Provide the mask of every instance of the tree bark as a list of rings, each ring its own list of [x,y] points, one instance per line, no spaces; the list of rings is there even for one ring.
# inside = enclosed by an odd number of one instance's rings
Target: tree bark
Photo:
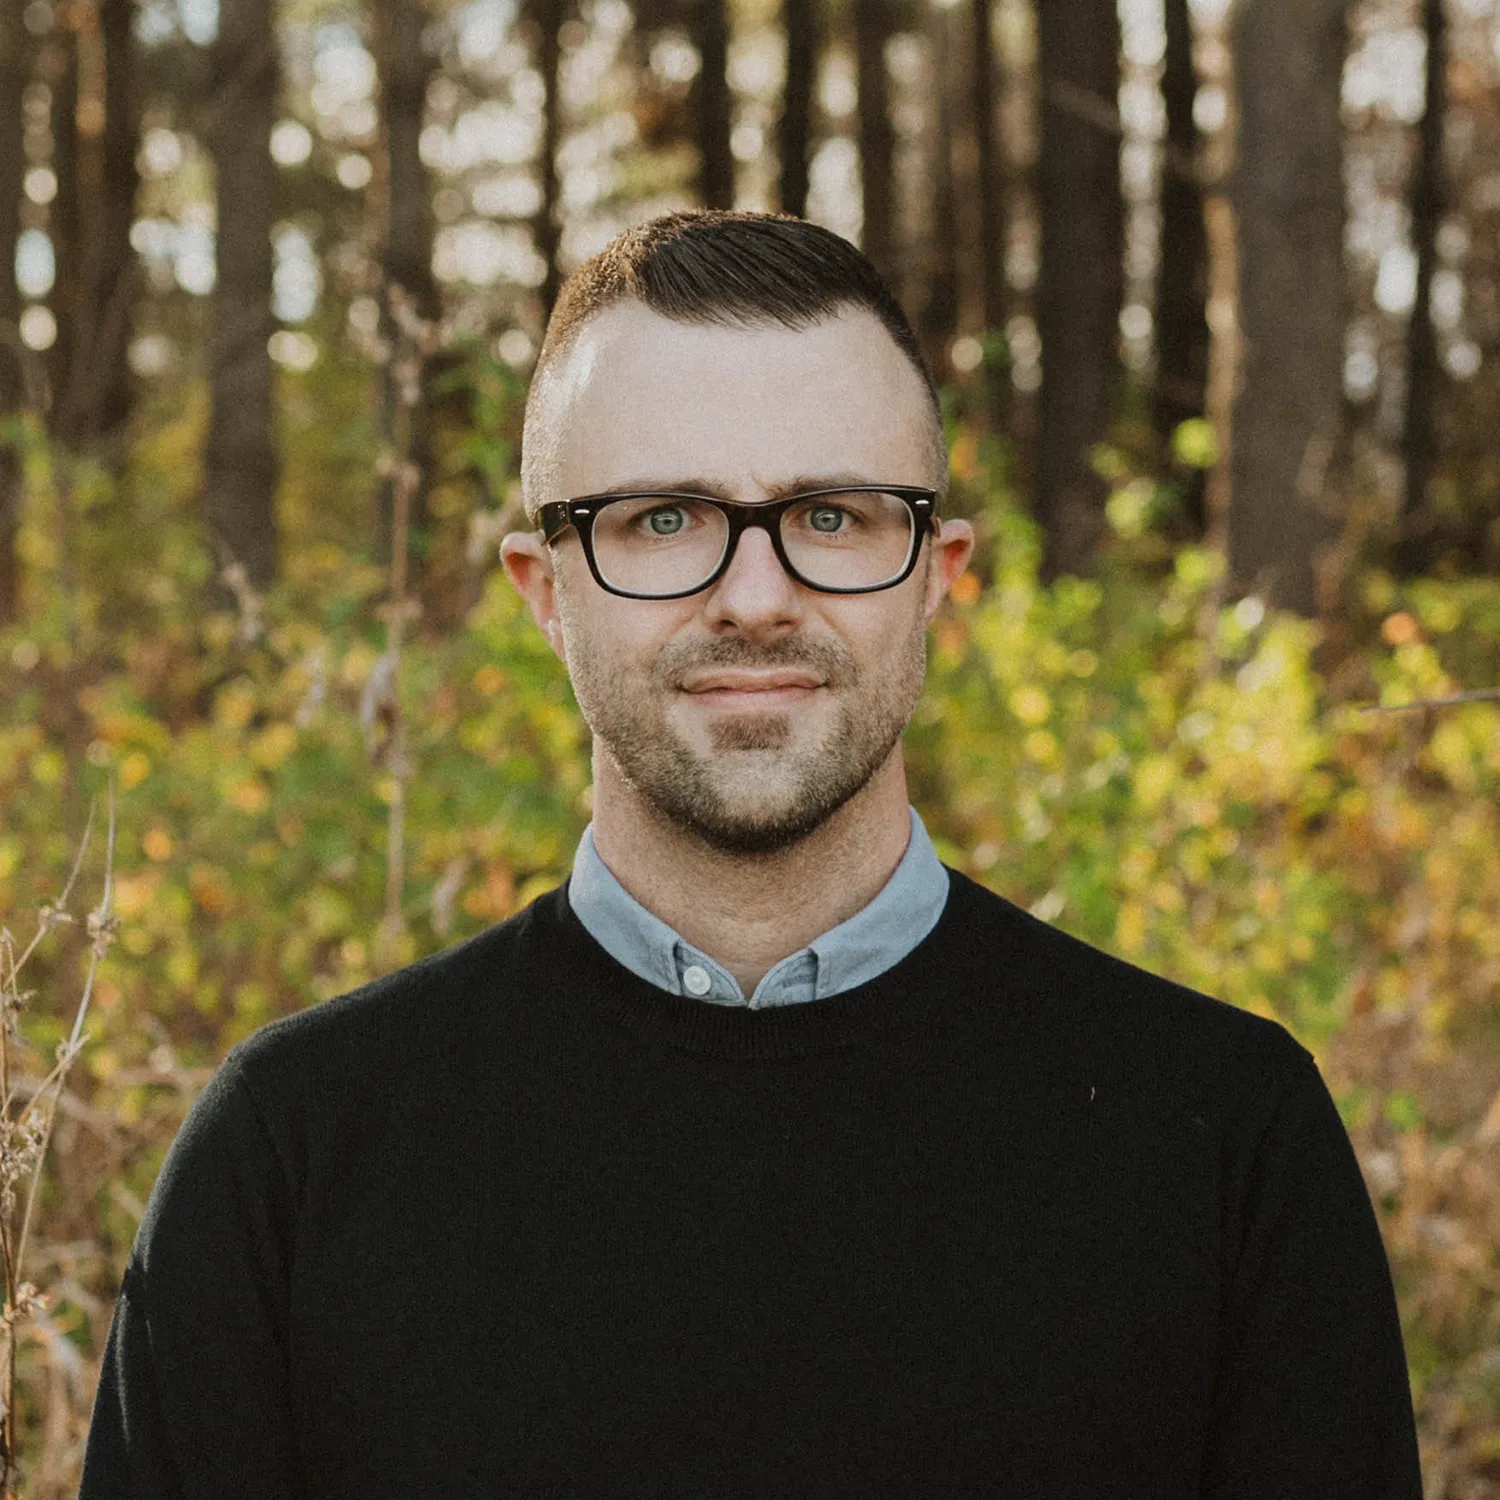
[[[782,11],[787,47],[787,61],[779,137],[780,159],[780,199],[782,211],[805,218],[808,195],[814,89],[817,54],[816,0],[783,0]]]
[[[23,148],[23,97],[28,75],[28,51],[18,6],[0,6],[0,418],[11,417],[23,408],[25,392],[18,327],[21,306],[13,269],[20,227],[25,163]],[[16,545],[20,519],[21,493],[19,463],[15,448],[0,442],[0,626],[15,622],[20,612],[20,576]]]
[[[81,265],[78,308],[66,356],[66,379],[60,393],[53,426],[65,442],[78,445],[119,430],[132,409],[132,385],[128,362],[131,315],[138,286],[138,266],[130,240],[138,186],[139,106],[132,0],[100,0],[97,32],[91,39],[102,51],[101,97],[87,102],[97,128],[79,139],[78,172]]]
[[[274,425],[273,374],[267,343],[273,328],[271,231],[275,216],[277,181],[268,146],[279,89],[279,70],[271,0],[236,0],[222,7],[212,61],[213,97],[209,142],[216,172],[218,266],[210,350],[212,409],[207,454],[205,515],[219,560],[239,562],[252,586],[262,587],[273,579],[278,555],[274,503],[279,471]]]
[[[395,342],[388,297],[398,288],[417,317],[434,324],[441,315],[440,293],[432,270],[434,227],[429,186],[419,147],[424,120],[427,90],[436,62],[422,44],[427,17],[422,0],[379,0],[374,10],[374,42],[380,85],[382,131],[384,136],[386,199],[382,270],[387,296],[383,310],[387,341]],[[408,526],[419,558],[428,540],[427,494],[432,457],[431,408],[425,398],[410,412],[410,457],[424,477],[409,502]],[[382,480],[378,493],[377,555],[384,562],[390,562],[394,497],[390,478]],[[389,444],[395,425],[399,393],[391,364],[382,370],[381,391],[382,436]]]
[[[935,380],[942,383],[950,375],[949,350],[957,328],[959,309],[958,251],[959,237],[954,181],[954,93],[951,86],[955,41],[953,11],[934,7],[928,19],[933,74],[930,165],[932,190],[929,224],[923,251],[924,289],[916,322],[925,357]]]
[[[698,172],[698,193],[706,208],[731,209],[735,201],[734,164],[730,147],[731,99],[727,76],[727,59],[729,28],[726,0],[695,0],[690,9],[693,39],[700,55],[697,124],[699,157]]]
[[[896,258],[894,172],[894,134],[890,117],[890,93],[885,61],[885,48],[893,27],[891,0],[854,0],[858,102],[858,137],[863,214],[862,249],[893,290],[899,291]]]
[[[1316,611],[1319,554],[1334,530],[1327,484],[1331,463],[1341,444],[1344,299],[1343,248],[1345,205],[1342,166],[1341,81],[1347,42],[1345,0],[1258,0],[1241,8],[1234,31],[1242,118],[1234,198],[1240,239],[1240,299],[1243,358],[1241,391],[1236,406],[1229,523],[1229,582],[1232,589],[1254,591],[1276,606],[1311,615]]]
[[[68,386],[83,298],[80,174],[82,163],[77,121],[79,98],[78,36],[73,23],[78,12],[59,13],[44,51],[43,71],[51,89],[51,164],[57,187],[48,212],[48,233],[53,246],[56,272],[49,304],[56,323],[56,337],[45,358],[48,390],[47,410],[50,424],[55,421]]]
[[[1157,300],[1158,365],[1153,404],[1154,427],[1165,444],[1181,423],[1204,416],[1210,335],[1206,312],[1208,288],[1207,249],[1203,193],[1196,174],[1199,136],[1193,113],[1198,81],[1194,60],[1188,0],[1166,0],[1166,62],[1162,86],[1166,110],[1167,157],[1161,189],[1162,247]],[[1200,475],[1188,500],[1190,530],[1203,532],[1203,488]]]
[[[995,59],[992,38],[992,6],[989,0],[971,0],[973,35],[973,115],[977,159],[980,291],[986,329],[999,330],[1005,323],[1004,224],[1004,184],[999,159],[995,99]]]
[[[1405,482],[1396,563],[1400,572],[1416,576],[1431,570],[1441,545],[1429,494],[1438,456],[1437,405],[1443,381],[1430,300],[1436,267],[1438,234],[1445,205],[1443,144],[1447,107],[1448,26],[1443,0],[1424,0],[1423,17],[1427,41],[1426,106],[1420,132],[1419,157],[1413,180],[1411,211],[1413,240],[1417,258],[1416,297],[1408,330],[1405,426]]]
[[[1044,568],[1047,576],[1088,571],[1103,530],[1105,486],[1089,465],[1090,450],[1106,437],[1118,372],[1118,319],[1123,296],[1124,215],[1117,130],[1111,126],[1118,96],[1121,38],[1115,0],[1078,0],[1073,5],[1038,4],[1037,15],[1042,108],[1039,186],[1042,250],[1037,303],[1043,358],[1035,511],[1046,538]]]
[[[536,29],[537,65],[544,83],[543,130],[539,151],[538,174],[541,201],[533,225],[533,239],[546,268],[540,293],[544,323],[550,316],[562,279],[559,261],[560,213],[557,157],[562,135],[562,110],[560,94],[561,50],[560,36],[565,12],[565,0],[528,0],[526,12]]]

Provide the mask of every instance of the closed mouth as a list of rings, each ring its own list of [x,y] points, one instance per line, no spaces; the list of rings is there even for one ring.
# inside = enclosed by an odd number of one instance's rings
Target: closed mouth
[[[734,694],[763,695],[814,690],[822,685],[818,678],[809,673],[784,671],[765,673],[726,672],[720,671],[689,675],[682,685],[685,692],[695,696],[714,694]]]

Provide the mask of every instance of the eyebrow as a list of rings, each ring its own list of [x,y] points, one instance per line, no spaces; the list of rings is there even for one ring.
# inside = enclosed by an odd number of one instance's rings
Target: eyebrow
[[[737,503],[732,490],[722,483],[703,477],[671,478],[647,477],[625,481],[591,493],[600,496],[632,494],[687,494],[719,499],[729,503]],[[876,489],[882,486],[865,475],[847,471],[821,475],[800,475],[770,488],[763,503],[770,503],[792,496],[827,489],[854,487]]]

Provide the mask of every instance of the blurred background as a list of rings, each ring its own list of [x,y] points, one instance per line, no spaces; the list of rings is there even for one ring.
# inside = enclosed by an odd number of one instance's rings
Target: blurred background
[[[0,1094],[0,1248],[15,1387],[0,1433],[0,1467],[33,1498],[72,1495],[111,1301],[164,1148],[223,1052],[258,1026],[496,922],[565,877],[589,808],[588,741],[562,672],[498,573],[496,541],[521,521],[516,473],[525,385],[560,278],[630,223],[685,205],[787,210],[862,244],[904,301],[945,395],[954,495],[982,544],[934,633],[929,687],[908,736],[914,796],[947,861],[1039,915],[1137,963],[1283,1022],[1317,1055],[1353,1137],[1393,1260],[1431,1500],[1500,1494],[1500,5],[1494,0],[61,0],[0,4],[0,269],[0,442]]]

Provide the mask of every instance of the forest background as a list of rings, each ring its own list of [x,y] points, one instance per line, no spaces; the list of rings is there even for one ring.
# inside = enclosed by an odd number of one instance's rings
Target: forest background
[[[185,1110],[228,1048],[261,1024],[496,922],[563,878],[589,806],[587,739],[561,670],[498,573],[495,542],[518,521],[518,429],[527,376],[559,278],[626,224],[699,203],[802,212],[861,243],[899,291],[945,392],[955,511],[974,520],[982,545],[934,632],[929,685],[908,736],[914,796],[946,859],[1033,912],[1131,960],[1285,1023],[1315,1054],[1340,1104],[1379,1214],[1400,1298],[1429,1500],[1474,1500],[1500,1492],[1500,110],[1500,13],[1479,0],[232,0],[5,0],[0,7],[0,267],[0,447],[0,1399],[0,1489],[43,1500],[73,1494],[111,1304],[156,1171]]]

